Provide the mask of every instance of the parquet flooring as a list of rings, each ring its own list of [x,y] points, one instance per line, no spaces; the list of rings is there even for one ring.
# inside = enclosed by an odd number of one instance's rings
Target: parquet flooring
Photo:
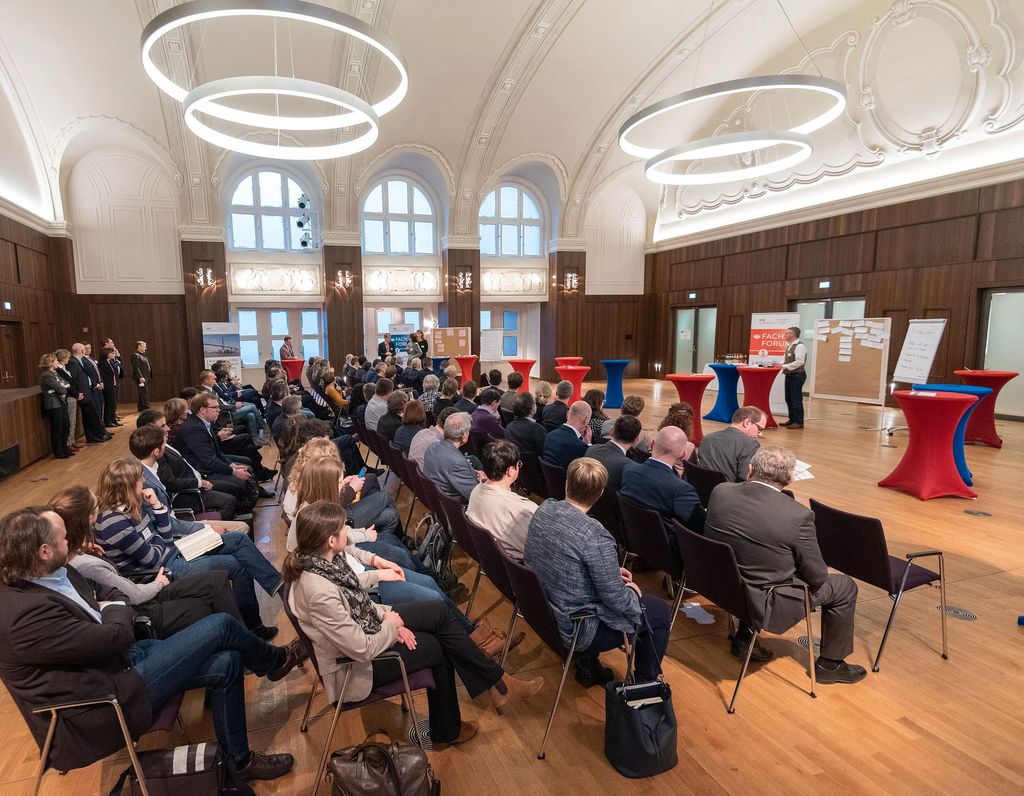
[[[702,626],[683,616],[676,622],[665,663],[679,725],[679,765],[673,770],[649,781],[620,778],[603,757],[603,690],[583,690],[569,677],[545,761],[535,758],[560,672],[560,664],[531,631],[509,658],[509,671],[542,673],[548,683],[538,698],[499,718],[484,700],[463,699],[463,718],[480,721],[480,735],[464,747],[429,754],[446,794],[649,793],[653,794],[908,793],[1010,794],[1024,792],[1024,688],[1024,631],[1015,625],[1024,608],[1024,530],[1020,484],[1024,482],[1024,424],[996,421],[1004,448],[969,447],[968,459],[980,497],[976,502],[947,498],[926,502],[874,485],[898,463],[907,441],[901,433],[885,448],[886,434],[861,430],[879,424],[881,410],[842,402],[811,401],[806,429],[768,431],[766,441],[786,445],[812,466],[815,479],[793,485],[799,501],[813,497],[841,509],[881,517],[893,555],[934,546],[946,552],[948,601],[977,615],[977,622],[949,620],[950,660],[940,659],[938,590],[919,589],[904,599],[880,671],[856,686],[819,686],[817,700],[806,695],[805,651],[794,642],[801,629],[765,642],[777,653],[773,662],[752,668],[732,717],[724,710],[740,666],[728,653],[724,614],[698,597],[717,621]],[[330,717],[316,719],[306,735],[297,730],[313,673],[308,667],[275,684],[250,676],[246,685],[252,747],[295,753],[298,765],[290,776],[256,786],[259,794],[308,794]],[[126,453],[131,421],[107,445],[89,447],[71,461],[44,460],[0,484],[1,510],[41,502],[66,483],[94,483],[104,460]],[[6,693],[0,693],[0,791],[7,796],[30,794],[38,751]],[[128,758],[123,754],[62,777],[48,771],[42,792],[67,796],[106,793]],[[866,666],[880,639],[891,603],[879,590],[861,585],[853,660]],[[377,727],[404,735],[408,730],[397,702],[344,714],[332,747],[354,744]],[[276,505],[258,509],[256,539],[273,562],[283,557],[285,528]],[[652,430],[676,395],[669,383],[635,379],[625,389],[648,399],[644,424]],[[182,718],[191,741],[213,738],[212,724],[197,692],[186,699]],[[484,578],[473,612],[504,628],[510,610]],[[293,636],[279,604],[264,599],[264,618],[281,626],[284,640]],[[176,733],[147,736],[142,748],[176,745],[184,740]],[[639,576],[645,591],[662,594],[658,578]],[[455,566],[471,584],[469,560],[459,556]],[[608,653],[604,661],[622,673],[621,655]],[[966,508],[990,512],[987,518],[967,516]],[[404,514],[408,504],[404,489],[399,502]],[[313,710],[326,708],[321,695]],[[705,422],[706,433],[721,425]],[[416,701],[425,717],[425,698]]]

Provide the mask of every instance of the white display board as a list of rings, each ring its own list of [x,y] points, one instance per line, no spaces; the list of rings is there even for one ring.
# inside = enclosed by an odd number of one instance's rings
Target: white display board
[[[501,328],[496,330],[481,330],[480,361],[488,363],[500,362],[504,358],[502,353],[504,332]]]
[[[894,372],[893,381],[904,383],[927,383],[946,323],[946,319],[911,319]]]

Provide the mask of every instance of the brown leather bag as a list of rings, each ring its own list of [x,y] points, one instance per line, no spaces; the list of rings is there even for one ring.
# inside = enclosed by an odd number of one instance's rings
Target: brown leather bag
[[[440,780],[434,777],[425,752],[419,747],[394,741],[386,732],[378,731],[368,735],[365,741],[357,746],[344,748],[333,753],[328,764],[328,777],[332,780],[332,796],[439,796],[441,791]],[[370,742],[375,736],[384,736],[386,743]]]

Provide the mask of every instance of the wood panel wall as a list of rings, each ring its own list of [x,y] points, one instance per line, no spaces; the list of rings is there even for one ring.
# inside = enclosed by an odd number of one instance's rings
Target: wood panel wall
[[[179,325],[178,335],[183,338],[185,349],[182,364],[182,379],[174,393],[184,385],[195,384],[204,365],[202,341],[202,322],[227,322],[229,318],[226,259],[224,242],[212,241],[181,241],[181,257],[184,279],[184,329]],[[214,282],[210,285],[200,287],[196,275],[201,268],[204,275],[212,271]]]
[[[324,246],[325,280],[324,286],[327,342],[326,355],[338,369],[343,364],[344,356],[349,353],[363,351],[364,339],[361,246]],[[347,287],[338,283],[337,274],[340,270],[344,274],[347,270],[352,276],[352,285]]]
[[[478,249],[442,249],[442,301],[439,308],[439,323],[441,327],[472,327],[471,340],[480,341],[481,278],[480,253]],[[472,281],[472,287],[468,289],[458,289],[458,276],[460,272],[470,274]],[[479,383],[480,370],[479,359],[473,367],[473,378]]]

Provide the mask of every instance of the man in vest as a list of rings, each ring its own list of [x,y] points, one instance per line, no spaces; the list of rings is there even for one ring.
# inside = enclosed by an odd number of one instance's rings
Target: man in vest
[[[802,388],[806,379],[805,367],[807,352],[806,346],[800,340],[801,331],[799,327],[790,327],[786,330],[785,337],[787,348],[782,366],[785,376],[785,398],[788,410],[788,420],[780,425],[792,429],[798,429],[803,428],[804,413],[803,409]]]

